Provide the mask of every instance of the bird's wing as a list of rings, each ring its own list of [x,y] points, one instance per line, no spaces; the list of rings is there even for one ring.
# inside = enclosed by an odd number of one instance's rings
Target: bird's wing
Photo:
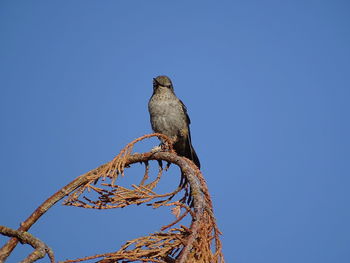
[[[187,112],[187,109],[183,102],[180,100],[181,105],[184,113],[185,113],[186,117],[188,132],[187,141],[188,139],[187,146],[189,147],[190,153],[191,156],[188,156],[190,159],[194,161],[194,162],[198,167],[200,170],[200,162],[198,157],[194,149],[193,148],[191,138],[190,126],[189,126],[191,122],[189,116]]]
[[[189,146],[192,147],[191,137],[190,126],[189,126],[191,122],[189,116],[187,112],[187,109],[183,102],[180,100],[181,105],[184,113],[185,113],[186,117],[187,126],[188,130],[188,136]]]
[[[186,118],[188,125],[191,123],[189,116],[187,112],[187,109],[184,103],[180,100],[179,100],[181,104],[184,114],[185,112]]]

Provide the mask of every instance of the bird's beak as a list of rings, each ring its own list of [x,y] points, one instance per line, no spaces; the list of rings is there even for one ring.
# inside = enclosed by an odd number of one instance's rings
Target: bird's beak
[[[157,78],[153,78],[153,86],[157,86],[158,84],[157,80],[155,79]]]

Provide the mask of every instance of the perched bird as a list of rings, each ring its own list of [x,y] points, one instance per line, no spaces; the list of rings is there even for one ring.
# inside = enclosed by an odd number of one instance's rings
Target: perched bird
[[[191,142],[191,137],[189,125],[190,123],[190,119],[187,113],[186,107],[180,99],[175,95],[172,83],[169,77],[165,76],[159,76],[153,79],[153,94],[149,101],[148,106],[152,128],[154,132],[166,135],[174,141],[173,147],[177,154],[185,157],[191,160],[200,168],[200,162]]]

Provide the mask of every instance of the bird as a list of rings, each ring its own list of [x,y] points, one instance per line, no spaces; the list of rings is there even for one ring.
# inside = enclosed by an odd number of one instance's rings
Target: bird
[[[163,134],[169,137],[173,142],[173,147],[177,154],[192,160],[200,170],[200,161],[192,145],[190,129],[190,124],[191,122],[187,112],[187,109],[183,102],[176,96],[172,82],[169,77],[163,75],[153,78],[153,93],[148,104],[151,125],[154,132]]]

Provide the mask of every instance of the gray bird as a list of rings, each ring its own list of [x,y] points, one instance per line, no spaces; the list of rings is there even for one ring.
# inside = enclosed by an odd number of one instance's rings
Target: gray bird
[[[189,123],[190,125],[190,119],[187,113],[186,107],[180,99],[175,95],[172,83],[169,77],[165,76],[159,76],[153,79],[153,94],[149,101],[148,106],[152,128],[154,132],[163,134],[174,140],[174,149],[178,155],[183,156],[191,160],[200,168],[200,162],[191,142],[191,137]]]

